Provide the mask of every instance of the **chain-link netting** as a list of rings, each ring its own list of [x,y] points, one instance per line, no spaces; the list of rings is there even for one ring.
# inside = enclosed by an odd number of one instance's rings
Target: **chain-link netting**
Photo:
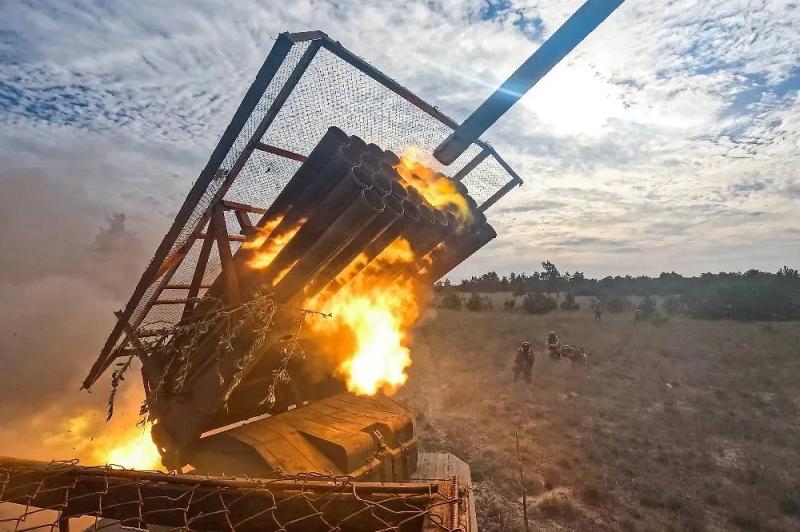
[[[469,499],[467,490],[459,487],[457,479],[404,483],[357,482],[348,477],[311,473],[284,476],[276,479],[256,479],[182,475],[104,467],[84,467],[73,461],[50,463],[0,458],[0,530],[101,530],[143,529],[174,530],[251,530],[406,531],[465,530],[468,525]]]
[[[251,152],[247,147],[258,141],[302,155],[308,154],[331,125],[399,154],[408,153],[424,165],[453,176],[483,150],[474,143],[452,165],[444,167],[431,156],[432,152],[452,131],[451,127],[394,90],[389,82],[366,67],[357,67],[323,46],[319,48],[282,105],[278,97],[307,52],[312,44],[306,41],[293,44],[241,130],[219,169],[195,206],[167,256],[174,254],[184,247],[207,215],[213,201],[224,185],[228,187],[225,199],[264,208],[269,206],[300,165],[297,161],[257,150]],[[166,323],[176,324],[180,319],[184,308],[179,304],[151,304],[158,299],[179,299],[188,292],[168,291],[169,298],[159,294],[158,283],[153,283],[135,304],[128,321],[137,329],[144,330]],[[463,183],[478,204],[487,200],[512,178],[492,153],[463,178]],[[202,241],[194,243],[169,282],[174,285],[188,285],[193,277]],[[209,284],[221,271],[220,261],[215,249],[208,262],[204,284]],[[226,212],[228,233],[237,234],[240,228],[232,212]],[[271,109],[278,112],[261,137],[256,133]],[[231,242],[234,253],[239,244]],[[346,56],[349,52],[336,48]],[[166,257],[155,257],[160,262]]]

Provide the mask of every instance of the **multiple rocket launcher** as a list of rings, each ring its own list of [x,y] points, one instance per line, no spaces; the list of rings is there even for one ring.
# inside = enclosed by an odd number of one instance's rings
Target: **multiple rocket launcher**
[[[321,293],[331,295],[339,289],[344,281],[339,275],[348,267],[347,281],[371,271],[366,267],[399,238],[406,240],[415,258],[411,264],[398,265],[396,271],[379,271],[383,279],[418,276],[421,282],[434,282],[497,235],[460,183],[452,180],[454,187],[463,198],[469,212],[457,212],[458,207],[452,204],[433,206],[425,197],[426,178],[410,174],[416,182],[409,182],[396,169],[401,162],[397,155],[331,127],[263,216],[258,226],[272,229],[266,237],[256,238],[259,248],[245,244],[243,256],[271,248],[285,236],[294,232],[282,248],[271,253],[274,257],[265,268],[243,273],[245,287],[272,285],[277,303],[300,303]],[[435,179],[447,179],[440,173]],[[358,264],[350,265],[359,257]]]
[[[358,290],[368,290],[373,284],[406,282],[411,291],[429,286],[497,236],[461,183],[412,163],[410,167],[395,154],[331,126],[234,254],[235,284],[223,270],[185,320],[199,319],[219,306],[219,300],[231,306],[251,301],[261,293],[270,293],[279,309],[307,308],[308,302],[313,300],[320,311],[325,311],[324,302],[350,283],[357,283]],[[177,337],[173,341],[178,350],[191,343],[190,370],[177,369],[171,360],[149,357],[143,369],[146,383],[149,375],[166,376],[164,390],[175,390],[174,381],[181,379],[180,394],[161,393],[150,403],[151,415],[158,421],[153,430],[154,439],[163,451],[185,449],[195,443],[202,433],[264,413],[263,392],[286,350],[286,339],[295,330],[295,314],[278,311],[275,330],[257,359],[248,361],[244,373],[235,354],[249,352],[258,335],[247,327],[235,341],[231,353],[220,355],[218,346],[222,332],[219,326],[212,327],[202,340]],[[320,383],[319,376],[303,376],[303,368],[292,368],[292,382],[277,399],[275,412],[307,400],[319,400],[342,391],[340,381]],[[224,383],[233,380],[235,374],[244,375],[234,394],[227,396]],[[404,260],[383,260],[397,246],[404,250]],[[445,182],[448,195],[437,195],[425,190]],[[155,389],[158,383],[150,381],[145,388]]]

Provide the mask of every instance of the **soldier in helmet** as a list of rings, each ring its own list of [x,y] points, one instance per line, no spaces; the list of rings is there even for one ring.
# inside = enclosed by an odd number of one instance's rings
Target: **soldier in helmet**
[[[535,355],[528,341],[523,341],[518,349],[515,360],[514,367],[514,381],[516,382],[519,377],[522,376],[526,383],[531,383],[532,374],[532,369],[535,359]]]
[[[550,331],[547,337],[546,342],[549,353],[551,358],[556,360],[561,358],[561,343],[559,338],[555,331]]]

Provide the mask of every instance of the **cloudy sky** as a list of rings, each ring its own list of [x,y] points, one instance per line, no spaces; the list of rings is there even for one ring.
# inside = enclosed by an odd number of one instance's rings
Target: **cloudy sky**
[[[92,407],[90,427],[102,426],[104,390],[91,396],[74,392],[113,322],[111,311],[122,305],[280,31],[322,30],[460,121],[579,6],[580,0],[430,0],[422,2],[291,1],[151,1],[3,0],[0,4],[0,240],[0,419],[27,419],[0,433],[0,449],[7,453],[23,444],[25,453],[33,456],[32,440],[61,446],[72,429],[49,419],[75,420],[76,409]],[[486,137],[527,182],[488,212],[501,236],[455,273],[460,276],[487,271],[532,271],[543,260],[592,275],[763,269],[800,263],[800,8],[790,1],[628,1],[500,121]],[[40,448],[42,458],[60,453]]]
[[[468,274],[489,267],[502,271],[530,269],[543,259],[592,274],[718,271],[755,267],[773,270],[800,260],[800,225],[796,221],[800,196],[800,8],[795,1],[627,2],[492,129],[486,136],[527,181],[490,213],[501,237],[460,271]],[[581,1],[530,0],[393,2],[303,1],[280,3],[257,1],[213,2],[8,1],[0,6],[0,143],[2,188],[23,193],[27,205],[14,200],[15,212],[56,203],[47,216],[92,228],[114,212],[126,213],[126,226],[152,251],[279,32],[321,29],[459,121],[577,8]],[[36,260],[41,248],[28,245],[24,258]],[[75,235],[65,230],[59,245],[70,246]],[[78,194],[84,204],[70,202]]]

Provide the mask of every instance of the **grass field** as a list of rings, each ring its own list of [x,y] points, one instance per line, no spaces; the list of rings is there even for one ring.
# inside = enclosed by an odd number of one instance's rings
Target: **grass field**
[[[800,323],[736,323],[672,319],[661,325],[633,324],[631,314],[609,315],[598,325],[589,310],[534,316],[517,313],[437,310],[416,332],[409,383],[397,394],[399,399],[417,410],[422,451],[450,451],[470,463],[477,496],[481,530],[523,530],[519,473],[515,443],[515,429],[519,434],[532,530],[775,530],[800,530]],[[592,354],[589,369],[552,361],[543,352],[545,334],[554,328],[565,342],[581,345]],[[527,338],[537,350],[533,384],[512,383],[511,368],[517,344]]]

